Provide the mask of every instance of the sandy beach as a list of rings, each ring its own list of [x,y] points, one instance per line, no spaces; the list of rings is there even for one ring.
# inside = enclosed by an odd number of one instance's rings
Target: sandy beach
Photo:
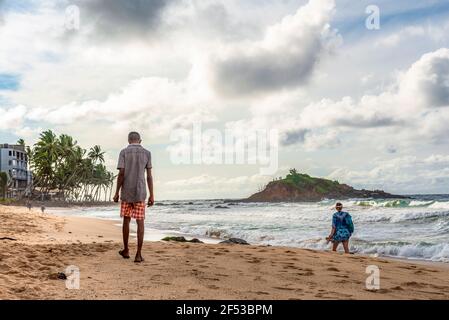
[[[354,255],[280,247],[151,242],[145,243],[143,255],[147,260],[141,264],[136,264],[129,260],[123,260],[117,253],[121,246],[121,231],[114,221],[85,218],[61,217],[28,210],[24,208],[0,206],[0,247],[0,299],[252,299],[449,299],[449,267],[445,264],[413,262]],[[70,265],[76,265],[80,271],[80,290],[67,290],[64,280],[57,279],[56,275]],[[368,276],[365,272],[368,265],[377,265],[380,269],[380,290],[370,291],[366,289],[365,281]]]

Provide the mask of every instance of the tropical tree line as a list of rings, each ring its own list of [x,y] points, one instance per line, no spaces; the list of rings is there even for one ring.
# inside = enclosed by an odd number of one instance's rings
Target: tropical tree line
[[[30,168],[33,175],[33,189],[32,193],[34,197],[49,198],[67,201],[110,201],[115,177],[113,173],[108,171],[105,165],[104,153],[99,145],[97,145],[87,150],[81,147],[71,136],[64,134],[58,136],[50,130],[41,133],[37,142],[31,147],[27,147],[26,151],[29,159]],[[19,140],[18,143],[25,145],[24,140]]]

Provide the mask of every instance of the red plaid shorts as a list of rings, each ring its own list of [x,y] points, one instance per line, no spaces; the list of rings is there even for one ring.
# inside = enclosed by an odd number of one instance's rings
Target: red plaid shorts
[[[121,210],[120,215],[123,219],[123,217],[128,217],[137,220],[145,220],[145,212],[146,204],[145,202],[141,202],[131,203],[121,201]]]

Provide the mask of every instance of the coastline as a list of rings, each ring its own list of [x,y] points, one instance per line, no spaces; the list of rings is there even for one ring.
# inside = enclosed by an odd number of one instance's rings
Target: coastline
[[[4,221],[0,226],[0,237],[12,237],[16,241],[0,240],[0,299],[257,299],[449,299],[449,268],[438,263],[424,263],[401,259],[377,258],[359,255],[348,256],[336,253],[286,247],[246,246],[211,244],[190,244],[155,242],[146,242],[144,246],[145,263],[139,265],[120,258],[117,252],[121,247],[121,233],[116,221],[82,217],[73,217],[42,214],[36,210],[29,211],[24,208],[0,206],[0,218]],[[63,280],[54,280],[54,275],[65,270],[70,264],[79,267],[81,276],[80,290],[67,290]],[[370,291],[365,288],[366,267],[370,265],[377,265],[381,272],[381,290]],[[135,251],[135,239],[131,238],[131,250]]]

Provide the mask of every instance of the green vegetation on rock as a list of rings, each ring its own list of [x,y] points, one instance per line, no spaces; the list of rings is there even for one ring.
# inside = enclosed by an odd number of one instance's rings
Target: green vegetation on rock
[[[296,169],[291,169],[288,175],[283,179],[279,181],[285,183],[300,189],[312,189],[316,192],[321,194],[325,194],[333,191],[337,189],[340,185],[339,181],[334,181],[326,179],[319,178],[315,178],[305,174],[298,173]]]

